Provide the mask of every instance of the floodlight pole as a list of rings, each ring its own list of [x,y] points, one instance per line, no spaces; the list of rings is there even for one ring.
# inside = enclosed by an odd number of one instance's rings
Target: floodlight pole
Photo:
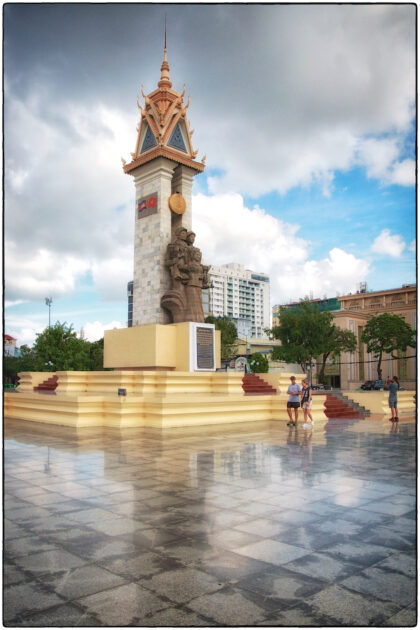
[[[45,300],[45,304],[48,306],[49,310],[49,322],[48,327],[52,326],[51,325],[51,311],[52,297],[46,297]]]

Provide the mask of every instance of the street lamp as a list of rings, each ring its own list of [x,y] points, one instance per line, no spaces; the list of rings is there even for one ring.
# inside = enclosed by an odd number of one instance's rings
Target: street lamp
[[[49,309],[49,322],[48,326],[50,327],[51,315],[51,311],[52,297],[46,297],[45,299],[45,303],[48,307]]]

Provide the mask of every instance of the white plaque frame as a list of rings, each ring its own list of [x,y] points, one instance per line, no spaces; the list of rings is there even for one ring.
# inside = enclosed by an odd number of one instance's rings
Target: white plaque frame
[[[190,371],[201,371],[205,372],[216,371],[216,356],[215,333],[215,325],[213,324],[190,322],[189,338],[190,352]],[[213,330],[213,368],[199,368],[197,365],[197,328],[207,328]]]

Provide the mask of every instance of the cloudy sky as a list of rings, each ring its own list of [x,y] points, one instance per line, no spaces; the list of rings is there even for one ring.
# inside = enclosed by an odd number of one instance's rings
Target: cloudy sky
[[[143,84],[146,94],[156,88],[163,55],[163,27],[166,12],[168,59],[173,87],[190,95],[189,117],[199,161],[206,154],[206,171],[194,179],[193,224],[206,264],[241,263],[250,269],[270,274],[272,305],[311,295],[321,297],[356,291],[359,282],[366,281],[370,290],[387,289],[415,281],[415,5],[388,5],[152,5],[134,4],[8,4],[4,5],[5,279],[5,331],[18,339],[18,344],[31,343],[49,322],[44,297],[53,297],[51,320],[71,323],[91,340],[102,336],[103,329],[127,325],[126,285],[133,273],[134,182],[122,173],[121,156],[128,161],[135,145],[139,112],[135,102]]]

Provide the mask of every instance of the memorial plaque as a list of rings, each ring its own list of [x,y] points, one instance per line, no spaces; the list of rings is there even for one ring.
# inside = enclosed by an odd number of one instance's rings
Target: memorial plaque
[[[213,329],[205,327],[197,327],[196,330],[197,358],[197,369],[210,370],[214,370],[214,333]]]

